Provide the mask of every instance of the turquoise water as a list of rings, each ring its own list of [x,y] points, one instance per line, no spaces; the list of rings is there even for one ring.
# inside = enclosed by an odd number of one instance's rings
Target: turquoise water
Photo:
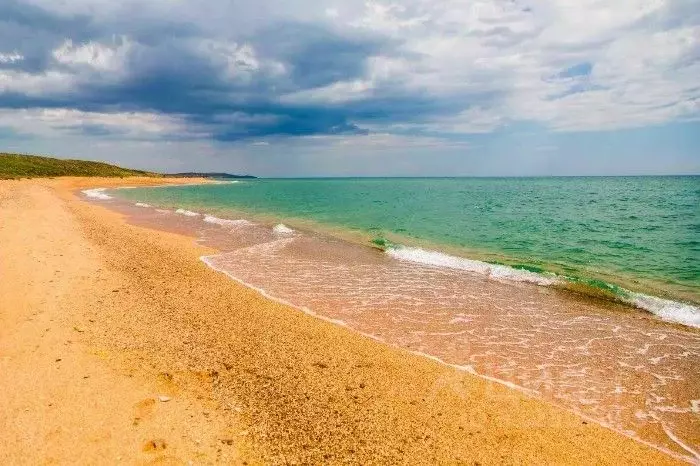
[[[186,208],[217,213],[240,212],[277,219],[293,226],[310,221],[317,225],[357,233],[383,246],[394,243],[407,244],[539,272],[553,272],[594,287],[615,291],[615,286],[694,303],[700,302],[700,176],[675,177],[491,178],[399,179],[261,179],[225,184],[120,190],[118,196],[155,205]]]

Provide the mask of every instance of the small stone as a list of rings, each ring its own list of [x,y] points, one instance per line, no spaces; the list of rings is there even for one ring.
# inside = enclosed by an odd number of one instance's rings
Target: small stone
[[[222,439],[221,441],[222,443],[231,446],[229,445],[233,445],[233,439]]]
[[[161,402],[167,402],[171,400],[171,397],[163,395],[161,395],[158,397]]]

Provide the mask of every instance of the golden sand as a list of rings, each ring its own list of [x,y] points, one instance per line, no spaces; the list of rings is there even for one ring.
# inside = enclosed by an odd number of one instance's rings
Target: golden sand
[[[223,463],[491,464],[498,463],[609,464],[672,464],[674,459],[612,431],[516,391],[421,357],[391,348],[268,299],[205,266],[198,258],[213,251],[195,244],[192,238],[130,225],[121,216],[101,206],[78,199],[73,193],[80,187],[153,184],[153,179],[67,179],[0,182],[0,427],[0,460],[1,464],[74,463],[180,464]]]

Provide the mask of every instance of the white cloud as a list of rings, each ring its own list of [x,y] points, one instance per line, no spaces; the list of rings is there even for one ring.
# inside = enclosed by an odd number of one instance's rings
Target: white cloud
[[[128,38],[124,37],[114,38],[112,44],[106,44],[92,41],[86,43],[76,44],[70,39],[66,39],[63,44],[54,50],[52,54],[56,61],[66,66],[75,68],[80,67],[86,67],[94,71],[109,72],[118,72],[123,70],[127,56],[134,45]]]
[[[34,74],[22,71],[12,70],[0,70],[0,93],[20,93],[28,96],[35,97],[47,94],[67,92],[73,88],[74,84],[73,75],[59,71],[51,70],[38,74]]]
[[[511,121],[539,122],[558,130],[591,130],[641,126],[698,117],[700,62],[700,25],[697,17],[687,19],[674,17],[673,8],[684,1],[642,0],[555,0],[528,6],[522,2],[444,0],[440,2],[421,0],[399,2],[367,1],[364,12],[356,18],[345,18],[346,24],[363,31],[388,35],[400,43],[399,56],[385,59],[397,65],[383,74],[370,72],[376,66],[369,66],[365,78],[376,87],[383,82],[400,83],[407,92],[419,92],[441,99],[451,99],[457,108],[462,100],[464,110],[454,117],[426,121],[425,129],[449,132],[481,132]],[[346,83],[340,82],[304,95],[312,101],[320,96],[331,102],[346,95]],[[592,70],[589,76],[552,79],[566,69],[581,64],[590,64]],[[675,22],[665,21],[670,15]]]
[[[4,53],[0,52],[0,64],[10,64],[24,60],[24,56],[23,55],[18,53],[19,52],[14,52]]]
[[[88,81],[95,79],[97,74],[102,81],[115,81],[121,78],[126,72],[126,59],[133,47],[133,43],[126,37],[114,38],[111,44],[92,42],[76,44],[71,39],[67,39],[50,53],[59,67],[50,68],[38,74],[20,70],[0,70],[0,93],[19,93],[34,97],[48,95],[69,93]],[[19,54],[9,55],[8,63],[15,59]]]
[[[453,116],[430,119],[419,125],[413,125],[414,128],[421,128],[436,133],[468,134],[483,133],[489,133],[502,126],[508,122],[508,118],[493,109],[485,109],[476,105]],[[412,125],[402,125],[408,129]]]
[[[217,63],[224,68],[226,77],[233,80],[251,81],[257,75],[261,73],[272,75],[283,75],[286,71],[284,64],[273,60],[264,60],[259,57],[254,47],[248,43],[240,43],[206,39],[198,41],[195,48],[211,59],[215,63]]]
[[[145,139],[176,135],[197,135],[197,132],[180,117],[168,116],[144,112],[126,112],[114,113],[86,112],[73,109],[22,109],[18,110],[0,110],[0,127],[10,128],[17,133],[45,137],[56,137],[67,131],[78,131],[93,128],[100,128],[116,134],[121,138]],[[206,133],[199,133],[201,137]]]
[[[284,103],[336,104],[359,100],[363,100],[370,97],[374,86],[371,80],[353,80],[351,81],[339,81],[326,86],[305,90],[283,96],[279,99]]]

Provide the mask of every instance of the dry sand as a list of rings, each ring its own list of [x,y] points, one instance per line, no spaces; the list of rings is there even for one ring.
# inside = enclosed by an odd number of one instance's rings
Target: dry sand
[[[482,464],[506,463],[597,464],[672,464],[674,459],[623,436],[523,394],[424,358],[391,348],[272,301],[206,267],[197,257],[212,252],[187,237],[128,225],[120,215],[74,196],[76,188],[118,185],[153,184],[153,179],[61,179],[51,180],[0,181],[0,430],[0,464],[74,463],[179,464],[233,463]]]

